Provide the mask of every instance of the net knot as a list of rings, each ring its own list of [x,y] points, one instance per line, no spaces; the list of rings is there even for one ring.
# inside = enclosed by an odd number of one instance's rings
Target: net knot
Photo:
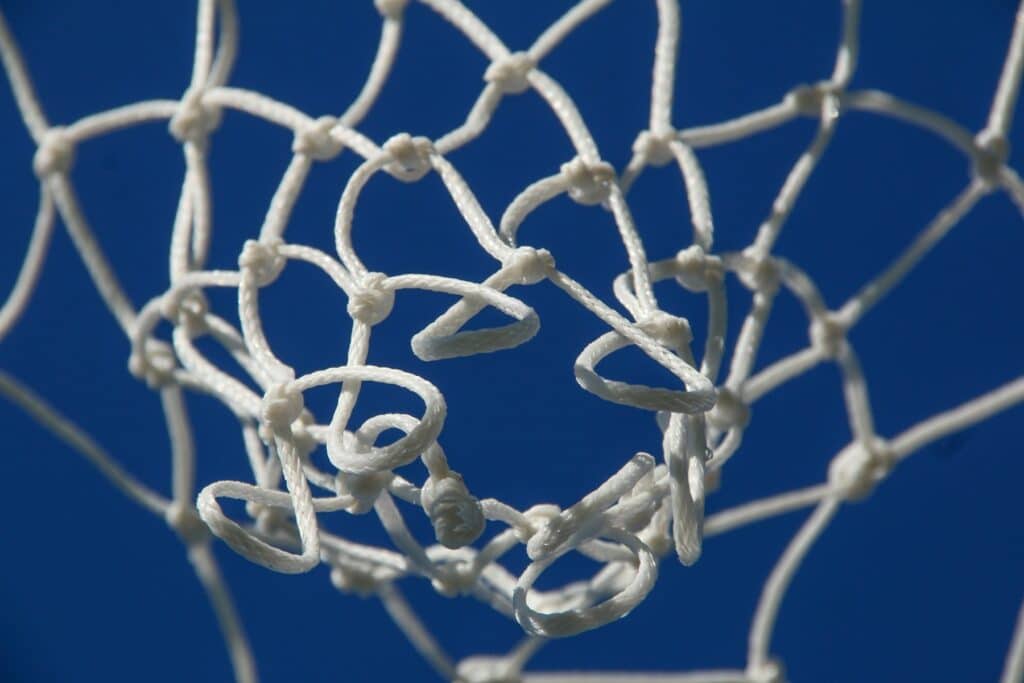
[[[560,169],[561,174],[568,187],[567,191],[571,198],[582,205],[597,205],[608,199],[613,184],[616,180],[616,174],[614,168],[606,162],[600,161],[593,163],[586,162],[578,156],[562,165]]]
[[[380,586],[388,580],[376,576],[371,568],[366,568],[351,566],[347,564],[341,564],[333,567],[330,573],[330,579],[335,588],[343,592],[357,595],[364,598],[370,597],[378,593]]]
[[[637,326],[664,346],[674,350],[681,350],[687,348],[693,338],[692,330],[687,319],[658,310],[654,310],[638,322]]]
[[[165,511],[164,517],[166,522],[186,545],[190,547],[196,546],[206,542],[211,536],[209,529],[194,507],[176,500],[170,504]]]
[[[133,348],[128,360],[129,372],[136,378],[145,382],[150,389],[159,389],[174,383],[174,372],[177,367],[177,358],[171,346],[157,339],[147,338],[140,347]]]
[[[545,528],[554,519],[558,518],[561,513],[560,507],[554,504],[538,504],[523,512],[522,517],[523,524],[514,527],[515,536],[521,543],[527,543],[539,532]]]
[[[741,255],[735,264],[735,270],[738,278],[749,290],[769,296],[773,296],[779,289],[781,282],[781,275],[777,262],[771,257],[755,253],[748,248]]]
[[[532,535],[527,543],[527,556],[534,561],[542,561],[549,558],[569,541],[574,539],[578,542],[584,539],[574,536],[591,537],[598,531],[601,520],[598,510],[582,508],[578,508],[574,506],[546,520],[544,524]]]
[[[701,246],[695,244],[678,252],[676,256],[676,279],[680,285],[693,292],[700,292],[708,290],[711,286],[720,284],[724,277],[724,268],[720,257],[713,255],[708,255]]]
[[[393,478],[391,471],[357,473],[341,472],[336,476],[336,483],[340,494],[351,496],[355,500],[351,507],[345,508],[352,514],[364,514],[372,509],[382,490],[389,485]]]
[[[249,501],[245,503],[246,514],[255,521],[255,527],[261,534],[269,536],[284,532],[289,529],[287,514],[283,509]]]
[[[838,356],[846,340],[846,327],[832,312],[821,315],[815,316],[809,327],[809,336],[812,346],[820,351],[825,358],[834,359]]]
[[[470,593],[478,580],[478,576],[471,563],[463,563],[459,565],[435,565],[435,572],[431,579],[432,586],[437,593],[445,597],[453,598]]]
[[[814,85],[801,84],[795,87],[785,95],[783,103],[793,108],[800,115],[810,117],[825,117],[835,119],[840,115],[842,104],[840,87],[829,81],[823,81]]]
[[[831,462],[828,469],[828,478],[831,489],[847,501],[863,500],[888,473],[894,464],[895,457],[885,440],[874,436],[868,446],[857,440],[844,448]]]
[[[297,452],[300,457],[305,458],[314,452],[321,444],[310,431],[309,427],[315,423],[315,419],[312,413],[308,409],[304,409],[297,420],[292,423],[291,428],[291,439]]]
[[[209,310],[209,304],[204,294],[196,289],[184,293],[173,294],[165,296],[162,301],[161,312],[164,318],[188,330],[202,329],[205,323],[205,316]]]
[[[784,96],[784,103],[794,108],[802,116],[816,117],[820,115],[825,96],[830,93],[826,83],[813,85],[801,84],[795,87]]]
[[[41,180],[53,174],[64,174],[68,172],[73,164],[75,148],[74,142],[63,127],[52,127],[46,131],[39,143],[32,162],[35,175]]]
[[[280,275],[286,263],[286,259],[280,252],[280,246],[284,243],[278,238],[271,238],[258,241],[252,240],[247,240],[244,245],[238,261],[240,269],[246,274],[253,279],[256,287],[264,287],[274,282]]]
[[[328,161],[339,155],[343,148],[343,143],[332,135],[332,129],[338,124],[338,119],[332,116],[322,116],[309,124],[295,134],[291,150],[296,154],[301,154],[317,161]]]
[[[497,86],[503,94],[521,94],[530,88],[529,75],[536,65],[536,61],[527,52],[516,52],[505,57],[494,61],[489,65],[484,74],[484,80]]]
[[[191,142],[198,144],[203,143],[212,132],[220,125],[221,117],[221,112],[219,108],[206,105],[203,100],[205,93],[202,89],[191,88],[186,91],[179,104],[177,111],[171,119],[169,125],[170,134],[180,143]]]
[[[741,397],[738,393],[726,387],[720,387],[717,392],[717,400],[715,405],[707,414],[707,418],[710,424],[717,429],[724,432],[734,428],[745,428],[749,422],[751,417],[750,406]]]
[[[391,159],[386,168],[394,177],[406,182],[414,182],[419,180],[423,177],[432,169],[431,156],[434,152],[433,143],[426,137],[413,137],[406,133],[399,133],[386,141],[383,146],[383,150],[389,155]]]
[[[457,666],[455,683],[523,683],[519,669],[514,662],[502,657],[482,656],[474,656],[462,660]]]
[[[432,523],[437,541],[449,549],[457,549],[470,544],[483,533],[485,522],[480,502],[470,494],[460,474],[450,471],[446,477],[436,479],[432,477],[428,478],[421,491],[421,504]]]
[[[393,291],[385,286],[386,276],[381,273],[366,273],[359,281],[357,290],[351,294],[347,306],[347,312],[350,317],[367,325],[373,326],[386,319],[393,309],[395,295]]]
[[[776,659],[771,659],[755,666],[748,668],[746,672],[746,677],[749,683],[786,683],[786,672],[784,664],[780,661]]]
[[[283,382],[272,385],[266,392],[262,400],[261,411],[261,421],[272,430],[275,435],[282,436],[290,436],[292,423],[299,419],[305,407],[302,393],[295,388],[289,383]]]
[[[408,4],[409,0],[374,0],[374,6],[382,17],[389,19],[400,19],[402,16]]]
[[[974,141],[974,150],[972,156],[973,165],[972,170],[974,176],[981,180],[988,188],[993,188],[999,185],[1001,172],[1005,165],[1010,153],[1010,144],[1005,135],[985,129],[978,133]]]
[[[555,260],[549,251],[545,249],[537,249],[527,246],[517,248],[509,254],[503,263],[503,268],[511,272],[521,285],[533,285],[547,278],[555,270]]]
[[[658,167],[664,166],[672,162],[675,157],[670,145],[676,138],[676,132],[670,129],[661,133],[655,133],[649,130],[641,131],[633,145],[632,149],[634,153],[642,158],[647,164]]]
[[[652,518],[651,524],[637,531],[637,536],[657,557],[663,557],[674,551],[674,540],[669,529],[667,515],[663,513],[662,508],[658,510],[659,514]]]

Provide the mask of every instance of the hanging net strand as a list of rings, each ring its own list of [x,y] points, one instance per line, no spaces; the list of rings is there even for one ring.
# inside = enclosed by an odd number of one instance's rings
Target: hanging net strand
[[[658,22],[647,128],[636,132],[630,161],[619,170],[603,157],[568,88],[544,70],[545,59],[612,0],[581,0],[524,49],[515,50],[459,0],[420,0],[487,59],[479,95],[463,121],[435,140],[401,131],[379,142],[361,131],[398,57],[409,0],[373,0],[382,21],[378,49],[361,90],[346,110],[314,116],[262,93],[229,85],[239,46],[239,23],[234,0],[198,0],[192,73],[181,96],[131,103],[62,125],[50,125],[6,18],[0,12],[0,56],[24,124],[37,149],[30,165],[39,182],[39,210],[20,272],[0,311],[0,340],[13,329],[32,299],[59,216],[103,303],[131,345],[127,369],[160,396],[173,465],[167,494],[140,482],[88,434],[11,374],[0,370],[0,392],[98,469],[123,495],[164,520],[180,539],[218,619],[238,682],[256,681],[255,658],[211,548],[214,541],[275,572],[304,573],[325,564],[341,592],[375,597],[439,677],[470,683],[509,681],[660,681],[766,683],[785,680],[784,666],[770,643],[782,603],[801,563],[845,503],[864,499],[914,452],[1024,402],[1024,376],[1014,379],[888,436],[878,433],[868,385],[850,334],[986,196],[1003,191],[1024,213],[1024,183],[1007,160],[1024,59],[1024,7],[1019,12],[985,126],[975,133],[940,114],[877,90],[851,90],[859,49],[860,1],[844,0],[833,72],[812,85],[796,85],[775,104],[719,123],[681,129],[673,123],[681,14],[678,0],[656,0]],[[662,453],[636,453],[572,506],[541,504],[522,510],[477,492],[441,443],[449,409],[441,387],[407,370],[367,362],[378,325],[407,303],[407,289],[448,296],[448,308],[409,340],[415,356],[428,362],[498,352],[531,342],[543,321],[526,301],[530,287],[547,281],[603,324],[603,333],[579,350],[573,369],[579,387],[599,398],[656,415]],[[965,156],[970,179],[883,270],[838,307],[830,307],[807,271],[774,251],[785,224],[846,118],[855,111],[885,116],[932,134]],[[671,674],[523,673],[530,659],[544,643],[600,627],[629,614],[655,587],[660,563],[671,556],[690,566],[704,554],[704,539],[782,514],[809,509],[810,513],[767,577],[752,617],[744,668]],[[73,183],[76,148],[119,130],[153,124],[164,126],[183,151],[185,170],[169,243],[168,285],[137,305],[123,287]],[[706,517],[705,504],[727,462],[741,449],[754,403],[825,362],[836,365],[852,437],[822,468],[823,484],[767,496]],[[357,209],[364,190],[383,175],[411,184],[435,175],[494,271],[478,282],[439,273],[380,273],[361,253]],[[228,110],[289,130],[292,156],[257,231],[246,237],[234,270],[208,268],[213,223],[209,157]],[[751,244],[739,251],[716,251],[711,193],[698,152],[737,142],[803,118],[814,119],[817,128],[792,166]],[[573,148],[572,156],[520,190],[495,222],[451,157],[483,135],[503,101],[530,91],[547,104]],[[271,344],[261,312],[266,293],[295,261],[316,268],[336,285],[345,303],[328,314],[352,319],[345,363],[301,374]],[[614,282],[615,301],[604,301],[559,264],[560,254],[520,241],[520,229],[535,211],[564,195],[587,211],[610,214],[622,244],[624,271]],[[403,580],[426,579],[440,595],[473,597],[521,626],[525,639],[505,655],[452,660],[399,588]],[[630,208],[629,193],[645,172],[675,164],[692,221],[692,239],[669,258],[650,258]],[[216,398],[239,419],[247,480],[197,482],[195,437],[184,397],[190,391]],[[290,214],[312,168],[347,154],[360,160],[338,198],[331,253],[289,239]],[[760,369],[756,359],[776,296],[791,293],[807,316],[807,346]],[[654,285],[668,281],[707,298],[706,336],[697,339],[689,319],[662,310]],[[633,347],[673,378],[665,387],[603,374],[602,361]],[[356,543],[321,525],[324,516],[375,514],[388,544]],[[358,423],[356,409],[368,384],[386,385],[413,398],[417,413],[386,409]],[[543,591],[536,586],[543,573],[572,553],[600,564],[588,579]],[[736,339],[726,338],[727,279],[749,290],[752,301]],[[1024,680],[1024,611],[1007,652],[1002,683]],[[209,292],[225,288],[237,294],[238,326],[210,303]],[[319,416],[306,404],[310,391],[333,391],[333,413]],[[530,564],[518,575],[501,561],[515,549],[524,548]],[[229,353],[238,367],[223,368],[204,351],[211,343]],[[433,537],[420,538],[406,522],[410,514],[426,516]],[[490,308],[504,316],[501,324],[482,328],[473,321]]]

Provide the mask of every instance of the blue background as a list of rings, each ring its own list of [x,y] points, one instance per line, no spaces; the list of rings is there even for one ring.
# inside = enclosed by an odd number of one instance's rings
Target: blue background
[[[1024,588],[1022,409],[1018,408],[914,455],[864,503],[846,506],[810,553],[783,604],[773,644],[794,681],[991,681],[997,679]],[[177,541],[167,527],[117,494],[92,468],[7,403],[0,403],[3,567],[0,571],[0,679],[10,681],[228,680],[230,670],[212,614]],[[451,303],[437,296],[401,295],[394,316],[379,327],[369,359],[421,373],[445,391],[450,412],[441,443],[474,492],[524,507],[540,502],[573,503],[638,450],[659,451],[651,415],[602,402],[578,389],[571,372],[573,358],[602,328],[550,285],[515,291],[541,314],[542,330],[530,344],[502,354],[425,364],[410,354],[407,338]],[[1021,374],[1020,262],[1024,241],[1021,218],[1006,196],[988,196],[909,278],[854,330],[880,433],[886,436]],[[835,307],[883,267],[969,179],[966,159],[930,135],[892,120],[855,112],[848,114],[782,235],[777,251],[806,268]],[[102,307],[64,231],[58,231],[34,303],[0,350],[0,366],[20,377],[85,427],[140,479],[168,491],[169,457],[158,399],[126,373],[128,345]],[[744,666],[748,623],[765,577],[806,513],[795,513],[708,540],[701,562],[688,569],[669,559],[651,596],[625,620],[541,650],[530,668],[667,670]],[[68,123],[93,112],[144,98],[177,98],[189,82],[194,16],[187,3],[1,1],[52,123]],[[830,74],[839,28],[839,2],[685,2],[675,122],[679,128],[722,120],[775,102],[793,85]],[[375,601],[337,595],[323,567],[301,577],[274,575],[216,546],[241,610],[263,680],[430,680],[430,673]],[[867,2],[855,88],[879,88],[939,111],[975,131],[984,124],[1016,9],[1008,0],[921,2]],[[358,91],[373,55],[379,28],[371,2],[241,2],[242,49],[232,84],[258,90],[315,115],[342,112]],[[165,288],[168,239],[183,168],[180,152],[162,125],[149,124],[80,147],[72,177],[100,241],[137,305]],[[645,126],[656,21],[653,2],[622,0],[591,20],[542,63],[574,96],[606,159],[621,169],[637,131]],[[756,404],[747,437],[708,507],[712,511],[823,480],[829,459],[849,438],[836,369],[824,365]],[[355,242],[366,263],[382,272],[440,272],[478,280],[494,267],[473,241],[435,176],[413,186],[382,177],[371,182],[356,212]],[[435,137],[460,123],[483,84],[484,58],[429,10],[413,4],[391,83],[360,129],[379,142],[400,130]],[[215,220],[211,265],[232,268],[243,240],[254,235],[289,156],[290,133],[230,112],[213,140],[212,165]],[[451,157],[494,220],[520,189],[571,157],[568,141],[539,97],[531,93],[504,101],[487,134]],[[793,161],[813,136],[814,121],[802,120],[747,141],[700,152],[710,186],[720,251],[748,244]],[[296,264],[264,294],[271,344],[301,372],[339,363],[348,340],[343,298],[315,271]],[[560,198],[527,220],[520,240],[552,249],[562,268],[608,299],[611,277],[627,267],[609,215]],[[38,195],[30,165],[32,146],[6,88],[0,91],[0,291],[10,288],[27,244]],[[401,584],[442,643],[456,657],[511,648],[519,628],[473,602],[440,598],[422,581]],[[648,170],[629,198],[652,259],[667,257],[689,242],[688,216],[677,169]],[[235,420],[209,397],[190,397],[199,448],[199,481],[248,476]],[[330,249],[335,202],[357,159],[348,153],[314,171],[296,209],[288,239]],[[525,48],[570,2],[471,2],[511,48]],[[806,344],[806,322],[793,300],[782,295],[758,360],[760,368]],[[666,288],[657,290],[666,309],[688,316],[700,337],[706,312],[702,299]],[[361,405],[362,416],[415,407],[404,394],[370,387]],[[356,540],[383,540],[374,519],[333,515],[324,524]],[[639,353],[608,361],[608,374],[658,381]],[[593,566],[568,560],[542,579],[541,588],[584,577]],[[730,347],[750,297],[733,279],[730,286]],[[321,415],[332,399],[325,391],[310,399]],[[235,307],[227,294],[212,300],[227,314]],[[526,561],[521,549],[508,560],[518,570]]]

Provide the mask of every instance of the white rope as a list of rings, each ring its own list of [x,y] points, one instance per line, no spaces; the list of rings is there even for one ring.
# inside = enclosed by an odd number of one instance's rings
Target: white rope
[[[0,13],[0,56],[25,125],[37,148],[32,164],[41,186],[36,224],[16,284],[0,311],[0,339],[17,323],[40,277],[57,212],[104,302],[131,343],[130,372],[160,392],[172,451],[171,497],[165,498],[137,481],[87,435],[12,377],[0,371],[0,392],[86,458],[130,499],[165,519],[183,543],[215,610],[239,681],[256,681],[254,658],[210,548],[211,533],[244,557],[278,572],[298,573],[326,562],[340,591],[375,594],[414,646],[440,675],[469,683],[512,681],[780,682],[785,672],[769,648],[778,613],[801,562],[845,502],[864,497],[912,452],[1024,401],[1023,377],[885,438],[877,433],[865,377],[848,334],[858,321],[905,279],[987,193],[1001,189],[1024,210],[1024,184],[1007,164],[1007,144],[1024,68],[1024,4],[1017,19],[985,128],[975,134],[940,114],[875,90],[848,91],[859,53],[860,0],[843,0],[843,24],[832,75],[813,86],[797,85],[776,104],[720,123],[679,130],[672,123],[682,15],[677,0],[658,0],[648,129],[637,131],[630,161],[620,173],[603,158],[568,90],[542,69],[545,58],[613,0],[581,0],[522,51],[515,51],[459,0],[420,0],[462,34],[487,60],[476,102],[461,123],[433,140],[400,132],[379,142],[360,132],[392,70],[405,31],[408,0],[374,0],[382,22],[375,56],[359,95],[339,114],[310,115],[265,94],[228,85],[239,46],[239,20],[232,0],[199,0],[189,88],[179,98],[134,102],[60,126],[49,125],[11,31]],[[367,365],[374,330],[412,289],[456,297],[454,304],[410,339],[417,357],[429,361],[501,351],[530,341],[541,325],[535,310],[506,291],[549,281],[608,327],[579,353],[574,369],[579,385],[602,399],[658,413],[665,464],[638,453],[604,483],[566,510],[543,504],[521,511],[494,499],[478,499],[439,446],[447,409],[442,389],[402,369]],[[786,221],[848,112],[881,114],[931,132],[966,157],[974,178],[890,265],[838,309],[830,309],[804,271],[772,253]],[[750,628],[746,670],[656,674],[605,673],[523,674],[521,670],[544,641],[600,627],[631,612],[654,586],[660,561],[671,552],[690,565],[704,552],[702,539],[808,506],[816,506],[767,579]],[[76,145],[156,120],[182,145],[186,168],[170,242],[168,287],[137,310],[122,288],[75,195],[72,170]],[[741,449],[751,404],[823,362],[837,364],[853,439],[829,461],[825,483],[753,501],[704,519],[704,503],[725,463]],[[358,204],[362,190],[382,172],[411,184],[435,172],[480,249],[497,263],[479,283],[432,273],[380,273],[361,260]],[[293,154],[257,232],[244,244],[236,270],[208,270],[204,263],[213,232],[207,156],[227,108],[290,130]],[[713,196],[696,151],[749,138],[803,116],[818,119],[817,133],[794,163],[752,245],[739,252],[714,253]],[[551,108],[574,149],[572,158],[522,189],[495,225],[450,156],[485,132],[501,101],[532,89]],[[318,268],[338,286],[353,324],[346,364],[300,376],[273,348],[262,326],[261,290],[272,285],[293,260]],[[622,313],[557,267],[557,255],[520,242],[520,228],[533,212],[564,193],[581,205],[610,210],[623,246],[624,273],[613,282]],[[394,584],[412,575],[427,578],[442,595],[470,595],[520,624],[530,637],[505,657],[471,657],[454,664]],[[677,162],[693,224],[693,239],[673,258],[649,261],[626,195],[646,168]],[[182,390],[207,392],[238,416],[252,481],[195,482],[195,444]],[[333,231],[335,255],[287,240],[291,213],[312,166],[351,153],[361,160],[340,194]],[[800,301],[808,318],[808,346],[755,373],[758,352],[777,292],[784,287]],[[660,310],[653,284],[672,280],[708,298],[709,320],[698,363],[690,321]],[[607,356],[632,345],[675,377],[670,387],[653,387],[599,376],[597,366]],[[422,414],[385,413],[351,424],[364,382],[393,385],[422,400]],[[398,551],[351,542],[320,526],[320,515],[373,512]],[[725,351],[727,276],[735,276],[753,295],[724,382],[718,379]],[[603,565],[588,579],[543,592],[533,587],[542,572],[575,551]],[[204,292],[224,287],[238,292],[239,329],[211,310]],[[1003,683],[1016,683],[1024,674],[1024,616],[1008,651]],[[224,347],[244,370],[241,377],[213,364],[194,342],[202,338]],[[316,416],[306,407],[305,393],[337,384],[333,415]],[[424,544],[407,528],[404,506],[419,507],[433,525],[434,538]],[[489,307],[509,317],[504,326],[465,331],[466,324]],[[531,563],[517,576],[501,564],[502,556],[523,544]],[[220,506],[222,497],[244,501],[248,520],[231,520]],[[420,459],[427,477],[417,483],[394,471]],[[323,448],[333,469],[320,470],[308,456]],[[487,523],[505,528],[474,548]],[[384,447],[376,441],[388,429],[403,435]],[[169,341],[156,337],[162,321],[174,327]]]

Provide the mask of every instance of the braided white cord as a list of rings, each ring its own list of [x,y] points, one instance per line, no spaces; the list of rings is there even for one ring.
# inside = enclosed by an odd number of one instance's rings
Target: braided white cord
[[[848,92],[858,53],[859,0],[844,0],[843,30],[832,76],[816,85],[796,87],[778,104],[724,123],[678,131],[671,124],[681,14],[676,0],[659,0],[649,129],[638,133],[633,157],[620,176],[604,159],[567,90],[539,68],[544,57],[612,0],[582,0],[522,52],[512,52],[473,12],[456,0],[420,0],[461,31],[489,60],[482,93],[462,124],[433,141],[400,133],[379,144],[356,130],[381,92],[401,42],[407,0],[375,0],[383,21],[377,53],[363,88],[343,114],[316,118],[261,93],[227,86],[239,42],[236,10],[231,0],[199,0],[192,78],[181,99],[133,103],[59,127],[49,126],[5,19],[0,13],[0,56],[37,152],[32,164],[42,186],[37,222],[20,277],[0,314],[0,338],[11,328],[29,300],[42,267],[56,207],[105,304],[132,343],[131,372],[160,392],[173,451],[172,499],[167,501],[132,479],[102,449],[25,387],[0,373],[0,390],[88,458],[128,496],[165,518],[183,541],[220,620],[239,681],[256,680],[255,668],[238,619],[208,547],[208,529],[242,555],[277,571],[302,573],[325,561],[339,589],[380,595],[389,613],[441,676],[468,681],[516,680],[542,639],[571,635],[622,617],[643,600],[655,582],[658,560],[673,550],[688,565],[700,555],[702,538],[798,508],[817,505],[768,578],[751,626],[747,670],[658,675],[601,674],[525,676],[526,681],[781,681],[781,665],[770,657],[770,641],[778,610],[801,561],[844,502],[864,497],[902,460],[925,445],[1024,401],[1023,377],[884,440],[876,433],[864,374],[847,334],[988,193],[1002,189],[1024,209],[1024,185],[1006,163],[1008,137],[1024,62],[1024,7],[1019,14],[986,126],[975,136],[943,116],[876,91]],[[610,328],[580,352],[575,369],[580,386],[606,400],[662,413],[664,465],[641,453],[592,493],[564,511],[547,504],[520,511],[493,499],[477,500],[438,445],[447,410],[442,392],[426,380],[398,369],[366,365],[374,327],[388,316],[407,288],[455,295],[457,302],[412,339],[413,350],[424,361],[491,352],[526,343],[540,325],[534,309],[505,290],[549,280]],[[846,111],[874,111],[931,131],[970,158],[973,180],[888,268],[837,309],[829,309],[809,276],[771,251]],[[129,301],[81,209],[69,175],[76,145],[119,129],[164,120],[183,148],[186,170],[170,245],[169,287],[137,310]],[[751,403],[827,359],[838,364],[853,440],[831,460],[826,484],[753,502],[703,520],[705,480],[740,448]],[[360,192],[381,172],[410,183],[436,171],[481,249],[499,263],[493,274],[478,283],[436,274],[374,272],[360,259],[353,231]],[[204,268],[212,231],[207,154],[223,108],[231,108],[291,130],[294,156],[269,204],[258,238],[246,243],[236,272]],[[549,105],[576,151],[557,173],[529,185],[508,205],[497,230],[448,156],[483,133],[501,100],[532,88]],[[819,119],[818,131],[792,168],[750,248],[738,253],[712,253],[714,232],[709,191],[695,150],[746,138],[804,115]],[[300,376],[274,352],[262,328],[259,290],[272,286],[292,259],[314,265],[339,285],[354,323],[345,365]],[[582,205],[601,204],[612,212],[629,266],[614,291],[628,318],[557,267],[553,254],[518,243],[518,229],[534,210],[563,193]],[[424,576],[444,595],[470,594],[517,621],[532,637],[506,658],[470,658],[454,666],[393,584],[411,574]],[[693,244],[673,258],[649,261],[625,196],[645,167],[678,164],[693,218]],[[240,419],[254,483],[217,481],[194,491],[194,449],[181,389],[203,391],[223,401]],[[334,231],[337,256],[285,241],[290,215],[310,168],[348,150],[364,159],[340,195]],[[783,287],[801,302],[809,319],[809,346],[754,375],[756,357],[776,294]],[[660,310],[652,285],[668,278],[709,297],[710,318],[700,364],[693,354],[690,322]],[[595,368],[604,357],[632,344],[680,380],[673,388],[656,388],[603,378]],[[319,527],[317,515],[343,510],[358,515],[373,509],[398,551],[352,543]],[[385,413],[352,425],[353,411],[366,382],[394,385],[417,395],[424,403],[421,416]],[[733,273],[754,295],[724,382],[717,383],[725,342],[723,277]],[[532,588],[541,572],[573,550],[604,564],[591,579],[548,592]],[[211,312],[203,291],[213,286],[237,290],[240,330]],[[425,547],[409,532],[395,498],[425,510],[438,542]],[[305,408],[304,392],[330,384],[339,385],[336,409],[326,424]],[[230,352],[249,376],[240,379],[211,363],[193,342],[207,336]],[[1024,659],[1024,628],[1018,624],[1003,681],[1019,680]],[[502,556],[523,543],[532,562],[519,577],[498,564]],[[487,306],[512,319],[503,327],[462,331]],[[249,523],[233,522],[219,507],[221,496],[246,501]],[[393,471],[420,459],[429,475],[419,486]],[[488,521],[508,526],[477,550],[471,546]],[[307,456],[323,446],[336,472],[320,472]],[[164,319],[173,325],[172,346],[153,336]],[[388,428],[404,432],[399,440],[380,447],[376,439]]]

